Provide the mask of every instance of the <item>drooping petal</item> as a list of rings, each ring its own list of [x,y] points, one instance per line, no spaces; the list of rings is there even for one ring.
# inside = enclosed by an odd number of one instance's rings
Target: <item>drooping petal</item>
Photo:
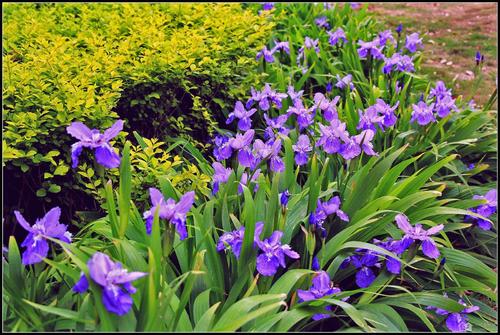
[[[330,282],[331,284],[330,278],[327,272],[323,271],[319,271],[318,273],[312,280],[313,287],[317,290],[321,290],[320,291],[329,289],[330,287]]]
[[[96,161],[103,166],[107,168],[115,168],[119,167],[120,163],[120,157],[109,144],[106,143],[96,148],[95,153]]]
[[[69,134],[81,141],[90,141],[92,137],[92,133],[90,129],[84,124],[81,122],[72,122],[66,129]]]
[[[366,267],[362,267],[360,271],[357,272],[356,277],[356,284],[361,288],[365,288],[370,286],[375,279],[376,277],[372,270],[370,268]]]
[[[188,236],[186,224],[185,219],[178,218],[174,218],[171,222],[175,224],[176,231],[177,231],[179,235],[179,239],[182,240],[186,239]]]
[[[27,222],[19,211],[14,211],[14,213],[18,222],[20,223],[23,228],[29,232],[32,232],[31,225]]]
[[[449,330],[453,332],[464,332],[467,330],[468,326],[467,318],[466,316],[459,313],[452,313],[447,317],[446,321],[446,325]]]
[[[132,307],[133,301],[130,295],[126,293],[118,286],[114,285],[110,285],[103,288],[102,302],[108,312],[116,314],[120,316],[128,313]]]
[[[87,279],[84,273],[82,271],[80,278],[75,284],[72,289],[75,292],[80,294],[85,292],[88,290],[89,284]]]
[[[427,257],[435,259],[439,257],[440,253],[435,243],[432,239],[428,238],[422,242],[422,250],[423,252]]]
[[[103,138],[104,141],[107,142],[111,140],[112,138],[116,137],[123,128],[124,122],[123,120],[117,120],[111,127],[104,131]]]
[[[261,275],[266,276],[271,276],[275,274],[279,266],[279,262],[277,258],[275,257],[268,258],[265,254],[262,254],[257,257],[256,263],[257,265],[257,270]]]
[[[297,252],[293,251],[289,245],[287,244],[286,244],[282,246],[282,249],[284,253],[285,254],[289,257],[293,259],[297,259],[301,257],[300,256]]]
[[[72,168],[76,168],[78,165],[78,158],[82,151],[84,146],[82,142],[75,142],[77,143],[72,144],[71,149],[72,167]]]
[[[302,301],[306,301],[315,300],[316,298],[313,293],[312,293],[308,290],[304,290],[298,289],[297,292],[297,294]]]
[[[386,265],[387,271],[393,274],[399,274],[401,270],[401,262],[398,260],[392,257],[387,257],[386,261]]]
[[[35,240],[31,233],[31,241],[34,241],[28,245],[26,250],[23,252],[22,259],[22,264],[27,265],[34,264],[40,262],[47,256],[49,249],[48,243],[45,239],[41,239]]]

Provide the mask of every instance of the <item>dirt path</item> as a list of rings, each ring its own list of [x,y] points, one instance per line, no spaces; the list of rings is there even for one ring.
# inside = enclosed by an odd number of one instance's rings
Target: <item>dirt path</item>
[[[453,89],[454,93],[463,95],[466,100],[472,98],[480,105],[487,101],[496,86],[497,70],[498,3],[370,3],[369,9],[384,25],[393,29],[400,23],[404,24],[405,33],[418,32],[424,35],[425,50],[422,66],[424,73],[428,74],[430,78],[435,80],[442,79],[448,84],[453,82]],[[479,78],[474,75],[475,59],[476,50],[485,55],[485,62]]]

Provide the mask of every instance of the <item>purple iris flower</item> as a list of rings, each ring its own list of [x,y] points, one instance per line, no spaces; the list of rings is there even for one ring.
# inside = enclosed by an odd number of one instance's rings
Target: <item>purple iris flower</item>
[[[266,139],[270,139],[274,140],[276,136],[275,135],[275,130],[278,130],[278,134],[279,133],[286,136],[289,132],[289,128],[288,128],[284,126],[289,116],[288,114],[282,114],[275,118],[270,118],[265,112],[264,114],[264,119],[266,123],[267,126],[264,132],[264,136]]]
[[[284,41],[280,42],[281,41],[275,41],[275,45],[271,51],[273,53],[274,53],[279,50],[281,50],[288,54],[290,54],[289,46],[289,42],[288,41]]]
[[[451,89],[447,89],[444,82],[442,81],[437,81],[435,87],[431,89],[429,94],[429,98],[431,98],[435,97],[437,99],[441,99],[448,96],[450,97],[452,96]]]
[[[230,138],[226,136],[221,135],[217,135],[215,138],[214,142],[215,146],[213,152],[214,156],[217,161],[221,161],[230,158],[232,154],[232,149],[230,143]]]
[[[340,151],[342,142],[347,143],[349,142],[349,135],[346,129],[346,124],[337,119],[331,121],[329,126],[326,126],[320,123],[319,125],[321,134],[320,139],[316,142],[316,146],[322,146],[324,151],[329,154],[333,154]]]
[[[297,294],[299,298],[299,302],[309,301],[316,300],[329,295],[340,293],[342,291],[338,288],[334,287],[327,272],[323,271],[319,271],[316,275],[312,280],[312,285],[308,290],[304,290],[298,289]],[[316,314],[312,317],[315,321],[330,317],[330,314]],[[331,306],[326,306],[324,310],[331,311]]]
[[[296,99],[297,100],[300,100],[303,94],[304,90],[301,90],[297,92],[295,92],[294,87],[291,85],[288,86],[288,92],[287,90],[288,95],[295,104]]]
[[[392,31],[390,30],[386,30],[381,32],[380,32],[378,36],[378,41],[380,46],[384,46],[388,43],[386,42],[389,41],[394,44],[396,43],[396,42],[392,34]]]
[[[450,96],[446,96],[442,98],[437,98],[436,101],[434,105],[434,109],[439,117],[443,118],[449,115],[451,111],[457,112],[459,111],[455,103],[455,99],[454,99]]]
[[[146,221],[146,230],[148,234],[151,234],[154,215],[158,207],[159,209],[159,218],[166,220],[175,225],[175,227],[179,235],[180,240],[187,238],[186,217],[194,202],[195,192],[191,191],[184,194],[177,204],[174,199],[170,198],[166,200],[161,192],[155,188],[149,188],[150,197],[152,205],[151,209],[144,212],[143,216]]]
[[[327,98],[321,93],[317,93],[314,95],[314,99],[315,107],[320,109],[323,113],[324,118],[329,122],[335,119],[338,119],[338,115],[336,107],[336,105],[340,99],[340,96],[337,96],[331,101]]]
[[[376,278],[376,273],[382,266],[382,260],[385,259],[385,266],[388,272],[395,274],[399,274],[401,270],[401,264],[399,260],[395,258],[383,255],[375,251],[367,249],[356,249],[354,255],[347,257],[341,265],[341,268],[344,268],[351,264],[358,270],[356,277],[356,284],[361,288],[365,288],[370,286]],[[399,256],[399,241],[395,241],[390,238],[386,241],[381,241],[374,239],[375,244]]]
[[[279,231],[274,231],[268,239],[258,240],[256,242],[261,252],[256,261],[257,267],[257,271],[264,276],[271,276],[275,274],[279,266],[286,268],[285,255],[293,259],[297,259],[300,258],[299,254],[292,250],[288,244],[282,245],[281,240],[283,232]]]
[[[414,53],[416,52],[418,48],[422,48],[423,46],[422,42],[422,38],[419,38],[419,34],[417,33],[412,33],[406,37],[406,41],[405,45],[406,49],[412,53]]]
[[[395,53],[389,58],[384,58],[384,62],[383,73],[388,74],[394,71],[405,72],[411,72],[415,71],[414,64],[412,58],[406,55],[402,55],[399,53]]]
[[[290,195],[290,194],[287,188],[286,190],[279,194],[280,202],[280,204],[282,207],[286,207],[288,203]]]
[[[490,217],[492,215],[496,212],[497,208],[497,189],[493,189],[489,191],[483,196],[481,195],[474,195],[473,198],[475,201],[481,199],[486,200],[486,203],[479,206],[475,208],[470,208],[469,211],[476,213],[486,218]],[[491,222],[483,219],[470,216],[466,216],[467,220],[475,221],[478,227],[484,230],[490,230],[492,226]]]
[[[214,162],[212,165],[213,169],[214,167],[213,184],[213,194],[215,194],[218,192],[220,183],[225,183],[228,181],[229,177],[233,171],[231,168],[225,168],[222,164],[218,162]]]
[[[299,100],[295,100],[294,105],[289,107],[287,114],[295,114],[297,117],[297,121],[300,130],[306,129],[308,127],[314,122],[314,114],[312,113],[314,109],[314,107],[309,108],[305,108],[303,104],[302,100],[298,99]]]
[[[350,138],[349,137],[349,141],[341,145],[340,151],[339,152],[342,157],[346,160],[350,160],[360,155],[362,151],[362,150],[359,144],[355,141],[354,136]]]
[[[267,112],[273,103],[277,109],[282,109],[282,99],[287,97],[287,93],[279,93],[272,89],[268,83],[266,83],[264,88],[260,94],[254,97],[252,94],[252,99],[255,101],[259,101],[259,107],[263,110]]]
[[[274,7],[274,3],[272,2],[266,2],[265,4],[264,2],[262,9],[265,10],[272,10]]]
[[[22,255],[22,264],[29,265],[41,262],[48,255],[49,247],[47,239],[48,237],[57,239],[67,243],[71,243],[72,235],[71,233],[67,231],[67,225],[61,224],[59,222],[61,211],[59,207],[54,207],[41,219],[37,219],[34,225],[32,226],[28,223],[19,211],[14,211],[16,218],[19,223],[29,234],[20,246],[27,248]]]
[[[258,60],[263,57],[264,57],[264,60],[269,63],[273,63],[274,61],[273,50],[268,50],[266,45],[257,53],[256,58],[256,60]]]
[[[293,150],[295,153],[295,163],[299,166],[307,164],[308,160],[308,153],[312,151],[312,147],[310,143],[309,137],[303,134],[299,136],[299,137],[296,144],[292,145]]]
[[[319,28],[330,29],[330,24],[329,26],[328,20],[326,16],[322,16],[320,17],[315,19],[315,23]]]
[[[251,120],[250,118],[257,110],[254,108],[247,110],[246,111],[245,107],[242,102],[238,101],[237,101],[235,105],[234,111],[228,115],[228,120],[227,118],[226,124],[229,124],[233,122],[234,118],[235,118],[239,119],[238,124],[238,128],[242,131],[246,131],[251,128]]]
[[[238,260],[239,258],[244,237],[245,228],[246,227],[242,226],[236,230],[231,232],[227,232],[220,236],[217,245],[217,251],[221,252],[219,251],[230,249]],[[254,234],[254,248],[258,240],[263,229],[264,225],[262,222],[257,222],[255,227]]]
[[[371,130],[376,132],[376,125],[382,125],[385,117],[379,114],[379,109],[377,105],[373,105],[368,107],[364,113],[360,110],[358,111],[359,115],[359,122],[356,129]]]
[[[354,85],[352,81],[352,76],[353,75],[349,74],[342,78],[337,74],[336,76],[337,80],[337,82],[335,86],[341,89],[343,89],[348,86],[349,86],[351,90],[354,90]]]
[[[329,36],[329,44],[333,46],[336,45],[341,39],[345,44],[347,41],[347,39],[344,30],[341,28],[336,28],[338,29],[334,32],[328,31],[327,33]]]
[[[73,144],[71,153],[72,161],[72,168],[76,168],[78,164],[78,158],[84,147],[87,147],[95,150],[95,156],[98,163],[107,168],[117,168],[120,164],[120,157],[114,150],[109,143],[110,140],[117,136],[119,132],[123,129],[124,120],[119,120],[101,134],[99,130],[95,129],[90,130],[86,125],[80,122],[73,122],[66,129],[68,133],[79,140],[79,141]]]
[[[360,146],[360,147],[366,155],[373,156],[378,156],[378,153],[375,152],[373,148],[373,144],[370,142],[373,140],[375,133],[373,130],[369,129],[365,130],[364,130],[359,134],[353,137],[354,142]]]
[[[380,46],[378,37],[376,39],[370,42],[365,42],[361,40],[357,41],[360,46],[357,50],[360,58],[367,58],[369,54],[370,55],[375,59],[383,59],[383,57],[382,50],[383,46]]]
[[[434,103],[430,104],[432,105],[428,105],[423,101],[419,101],[417,105],[413,104],[413,111],[412,111],[410,123],[417,121],[418,124],[422,126],[429,124],[431,122],[436,122],[436,119],[433,113],[434,105]]]
[[[240,182],[238,186],[238,194],[242,194],[243,192],[243,188],[242,186],[247,184],[248,182],[248,176],[247,172],[244,172],[242,175]],[[257,169],[253,174],[251,178],[251,182],[255,182],[258,178],[260,174],[261,169]],[[257,183],[254,188],[254,192],[257,192],[259,186]]]
[[[458,302],[464,306],[463,310],[459,312],[450,312],[446,310],[432,306],[425,308],[428,310],[435,310],[437,314],[443,316],[447,315],[446,324],[447,328],[452,332],[465,332],[471,328],[468,322],[468,318],[467,314],[469,314],[478,311],[480,308],[477,306],[467,306],[465,302],[461,298]],[[443,296],[448,297],[446,293]]]
[[[318,198],[316,209],[309,217],[309,223],[316,228],[315,229],[319,230],[323,238],[326,237],[326,230],[323,226],[324,222],[329,215],[335,214],[343,221],[348,222],[349,218],[347,214],[340,209],[341,201],[339,196],[334,196],[329,200],[325,202],[321,202]]]
[[[369,129],[376,132],[375,125],[378,125],[381,130],[384,131],[384,127],[390,127],[394,125],[397,121],[397,117],[394,112],[399,105],[399,101],[392,107],[386,103],[381,99],[377,99],[375,104],[367,108],[364,114],[359,110],[359,122],[357,127],[358,131],[360,129],[366,130]]]
[[[381,267],[381,263],[379,261],[379,255],[377,252],[367,249],[356,249],[354,254],[345,259],[343,263],[341,264],[341,268],[344,268],[351,264],[358,270],[355,277],[355,281],[358,287],[363,288],[369,287],[372,284],[376,277],[374,270],[375,270]]]
[[[240,134],[240,133],[236,134],[235,137],[230,140],[230,146],[235,150],[240,150],[245,148],[249,146],[251,143],[253,139],[255,132],[253,129],[248,129],[244,134]]]
[[[316,53],[319,54],[320,52],[319,43],[319,39],[316,39],[314,40],[307,36],[306,35],[304,42],[304,46],[305,48],[310,49],[314,48]]]
[[[258,139],[256,139],[253,145],[255,153],[255,157],[260,160],[264,160],[269,159],[270,165],[270,169],[275,172],[282,172],[284,169],[284,163],[279,156],[281,149],[282,145],[280,139],[274,140],[270,140],[265,143]]]
[[[97,251],[87,263],[89,271],[90,278],[102,287],[102,301],[107,311],[121,316],[127,314],[133,306],[133,300],[130,295],[136,292],[136,288],[130,283],[148,274],[143,272],[130,272],[122,267],[121,263],[112,261],[109,256]],[[73,288],[76,293],[84,293],[88,288],[88,280],[82,272],[80,279]]]
[[[417,240],[422,241],[422,251],[427,257],[435,259],[439,257],[440,253],[434,241],[430,236],[438,233],[444,228],[443,224],[438,225],[427,230],[423,229],[421,224],[417,224],[413,226],[409,223],[408,218],[403,214],[398,214],[395,218],[397,225],[405,234],[399,245],[398,253],[401,253],[409,247],[413,243]]]

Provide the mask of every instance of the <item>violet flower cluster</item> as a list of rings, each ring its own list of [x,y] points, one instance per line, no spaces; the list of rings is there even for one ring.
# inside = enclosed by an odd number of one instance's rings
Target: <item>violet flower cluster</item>
[[[385,267],[388,272],[392,274],[400,274],[401,268],[401,262],[395,258],[381,254],[373,250],[357,248],[354,254],[346,258],[339,268],[343,269],[352,264],[357,270],[355,278],[355,281],[358,287],[363,288],[369,287],[376,278],[376,273],[383,268],[383,262],[385,262]],[[402,254],[399,244],[401,242],[391,239],[393,238],[389,238],[385,241],[373,240],[374,244],[379,246],[399,256]]]
[[[341,220],[346,222],[350,221],[348,215],[340,209],[341,201],[339,196],[333,196],[330,200],[323,202],[319,199],[318,199],[316,208],[314,212],[310,214],[309,219],[309,223],[313,226],[315,230],[319,231],[322,237],[325,238],[326,236],[326,230],[323,226],[323,224],[329,215],[336,214],[339,218]]]
[[[286,268],[285,256],[295,259],[300,258],[299,254],[292,250],[288,244],[282,245],[281,240],[283,232],[275,230],[269,238],[261,240],[260,238],[264,225],[262,222],[257,222],[255,228],[253,248],[257,247],[260,252],[256,259],[256,267],[258,272],[264,276],[273,276],[277,271],[280,266]],[[224,233],[219,239],[217,246],[217,250],[220,251],[230,249],[238,260],[239,258],[246,228],[242,226],[237,230]]]
[[[148,274],[143,272],[129,272],[122,267],[121,263],[112,261],[109,256],[100,252],[96,252],[87,263],[90,278],[102,288],[102,302],[107,311],[121,316],[127,314],[133,306],[133,298],[130,296],[138,290],[130,283]],[[73,287],[73,291],[79,293],[83,293],[89,289],[89,283],[86,275],[82,273],[80,279]]]
[[[474,195],[473,198],[475,200],[480,200],[478,199],[486,200],[486,203],[478,206],[474,208],[467,209],[472,212],[476,213],[486,218],[488,218],[496,213],[497,207],[497,189],[493,189],[489,191],[483,196],[481,195]],[[492,226],[491,221],[475,217],[470,216],[466,216],[466,220],[471,221],[481,229],[486,230],[491,230]]]
[[[444,226],[442,223],[427,230],[423,229],[422,224],[411,225],[407,217],[403,214],[398,214],[395,218],[398,228],[405,234],[398,244],[397,253],[400,254],[410,247],[414,242],[420,241],[423,253],[428,257],[434,259],[438,258],[440,254],[439,250],[431,236],[436,234],[443,230]]]
[[[289,42],[285,41],[275,41],[275,46],[270,50],[265,46],[258,52],[256,56],[256,60],[259,60],[260,58],[264,58],[264,61],[268,63],[273,63],[275,59],[274,58],[274,54],[279,51],[282,51],[286,53],[286,54],[290,54],[289,46]]]
[[[359,122],[357,128],[359,130],[371,130],[375,133],[377,131],[376,126],[378,126],[383,132],[385,128],[394,126],[397,120],[395,112],[399,105],[399,101],[392,107],[385,102],[381,99],[377,99],[375,104],[367,108],[364,113],[361,111],[359,111]]]
[[[452,332],[465,332],[471,328],[468,322],[468,318],[467,314],[477,312],[480,308],[477,306],[467,306],[465,302],[461,299],[457,302],[464,306],[463,310],[459,312],[451,312],[434,306],[430,306],[425,309],[430,310],[434,310],[437,315],[443,316],[447,316],[445,323],[448,329]],[[447,294],[444,292],[444,297],[448,298]]]
[[[452,111],[457,112],[459,111],[452,96],[451,89],[447,89],[443,81],[438,81],[435,87],[431,89],[430,93],[428,97],[431,101],[430,104],[426,103],[422,98],[417,104],[413,104],[413,111],[412,111],[410,123],[416,122],[422,126],[426,125],[432,122],[437,122],[436,117],[434,113],[436,113],[438,117],[443,118],[449,115]]]

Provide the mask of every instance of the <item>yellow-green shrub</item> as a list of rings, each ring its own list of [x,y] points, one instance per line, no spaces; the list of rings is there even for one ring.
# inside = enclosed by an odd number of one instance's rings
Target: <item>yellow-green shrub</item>
[[[109,127],[117,117],[127,118],[126,124],[146,137],[185,136],[205,146],[219,119],[231,108],[235,98],[246,95],[250,86],[260,81],[259,75],[248,71],[253,69],[255,52],[268,38],[272,25],[267,19],[242,8],[240,4],[95,4],[3,4],[3,96],[4,140],[3,145],[4,163],[7,167],[20,166],[23,173],[36,165],[37,175],[47,177],[43,189],[62,181],[53,176],[63,176],[68,172],[70,144],[73,140],[65,132],[66,126],[76,120],[101,129]],[[41,178],[32,187],[41,188]]]

